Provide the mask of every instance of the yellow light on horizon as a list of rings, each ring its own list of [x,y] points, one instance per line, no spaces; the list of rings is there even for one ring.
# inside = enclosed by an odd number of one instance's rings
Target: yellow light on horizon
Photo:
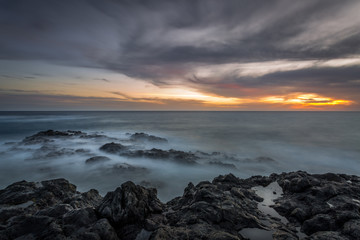
[[[317,106],[338,105],[349,105],[353,103],[353,101],[340,99],[332,99],[334,98],[320,96],[316,94],[310,93],[312,94],[303,94],[295,95],[293,94],[289,96],[273,96],[262,98],[261,101],[268,103],[288,104],[295,105],[295,107]]]
[[[236,106],[245,103],[251,102],[254,100],[238,98],[230,97],[225,97],[208,95],[201,93],[188,90],[184,89],[173,89],[170,93],[162,94],[156,93],[158,94],[146,94],[147,97],[155,97],[160,100],[162,99],[167,100],[177,100],[179,101],[184,100],[193,101],[197,101],[205,105],[214,105],[220,107],[223,105],[226,106]]]

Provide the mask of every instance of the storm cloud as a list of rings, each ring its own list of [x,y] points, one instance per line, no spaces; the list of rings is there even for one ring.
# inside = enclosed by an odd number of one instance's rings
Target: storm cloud
[[[48,0],[1,0],[0,5],[0,60],[36,60],[58,65],[108,70],[146,81],[158,86],[180,85],[227,97],[259,96],[284,92],[315,92],[359,101],[356,91],[360,88],[359,60],[360,56],[360,2],[356,0],[310,0],[298,1],[276,0],[229,0],[225,1],[205,0],[172,1],[164,0],[110,0],[100,1],[90,0],[64,1]],[[253,63],[257,64],[259,70],[250,71],[247,67]],[[355,63],[336,64],[346,60],[355,60]],[[273,69],[261,68],[273,63]],[[203,76],[204,68],[211,69]],[[106,83],[110,81],[105,78],[98,78]],[[334,60],[335,64],[324,64]]]

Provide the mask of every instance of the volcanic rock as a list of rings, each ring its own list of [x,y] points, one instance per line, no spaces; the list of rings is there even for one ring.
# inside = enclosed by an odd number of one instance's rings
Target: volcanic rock
[[[77,192],[75,186],[64,179],[49,180],[36,183],[23,181],[15,183],[0,191],[0,239],[147,239],[156,240],[175,239],[245,239],[247,233],[265,233],[275,239],[327,239],[342,240],[360,239],[360,177],[341,174],[310,174],[300,171],[296,172],[251,177],[247,179],[241,179],[231,174],[216,177],[212,182],[204,181],[196,185],[189,183],[182,196],[175,198],[167,203],[161,203],[154,188],[145,188],[130,182],[126,182],[102,198],[95,189],[84,193]],[[260,208],[266,201],[255,193],[254,189],[265,189],[269,185],[277,182],[282,189],[283,194],[278,190],[273,208],[285,218],[285,222]]]

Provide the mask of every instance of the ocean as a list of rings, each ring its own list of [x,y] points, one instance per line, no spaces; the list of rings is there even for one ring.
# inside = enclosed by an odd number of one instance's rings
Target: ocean
[[[117,112],[0,112],[0,189],[19,180],[36,181],[55,178],[65,178],[78,186],[78,190],[83,191],[95,188],[102,194],[113,190],[124,182],[130,180],[148,187],[156,187],[161,200],[166,201],[176,196],[182,195],[183,190],[191,180],[195,185],[198,181],[210,180],[221,174],[232,173],[236,176],[244,178],[251,176],[302,170],[312,173],[334,172],[360,175],[360,112],[185,112],[119,111]],[[101,146],[110,142],[120,143],[133,152],[160,149],[167,153],[172,149],[190,154],[194,159],[194,163],[182,162],[182,158],[166,157],[129,156],[110,153],[99,150]],[[56,138],[50,142],[35,144],[25,144],[21,141],[26,137],[50,129],[61,131],[74,130],[103,136],[82,138],[73,137],[67,138]],[[167,139],[167,142],[154,142],[150,140],[132,141],[131,136],[135,133],[143,133]],[[85,160],[95,156],[105,156],[110,160],[94,164],[87,164]]]

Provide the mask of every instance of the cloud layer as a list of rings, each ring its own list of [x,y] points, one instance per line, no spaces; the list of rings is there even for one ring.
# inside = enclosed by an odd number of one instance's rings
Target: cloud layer
[[[2,0],[0,4],[0,59],[17,61],[21,60],[34,61],[43,61],[51,64],[109,70],[142,80],[161,87],[172,86],[192,88],[214,96],[238,98],[260,97],[301,93],[311,93],[359,102],[360,74],[360,2],[356,0],[310,0],[298,1],[276,0],[229,0],[225,1],[209,0],[168,1],[107,0],[103,1],[87,0],[70,1],[42,0]],[[106,84],[110,82],[106,77],[89,80],[98,80]]]

